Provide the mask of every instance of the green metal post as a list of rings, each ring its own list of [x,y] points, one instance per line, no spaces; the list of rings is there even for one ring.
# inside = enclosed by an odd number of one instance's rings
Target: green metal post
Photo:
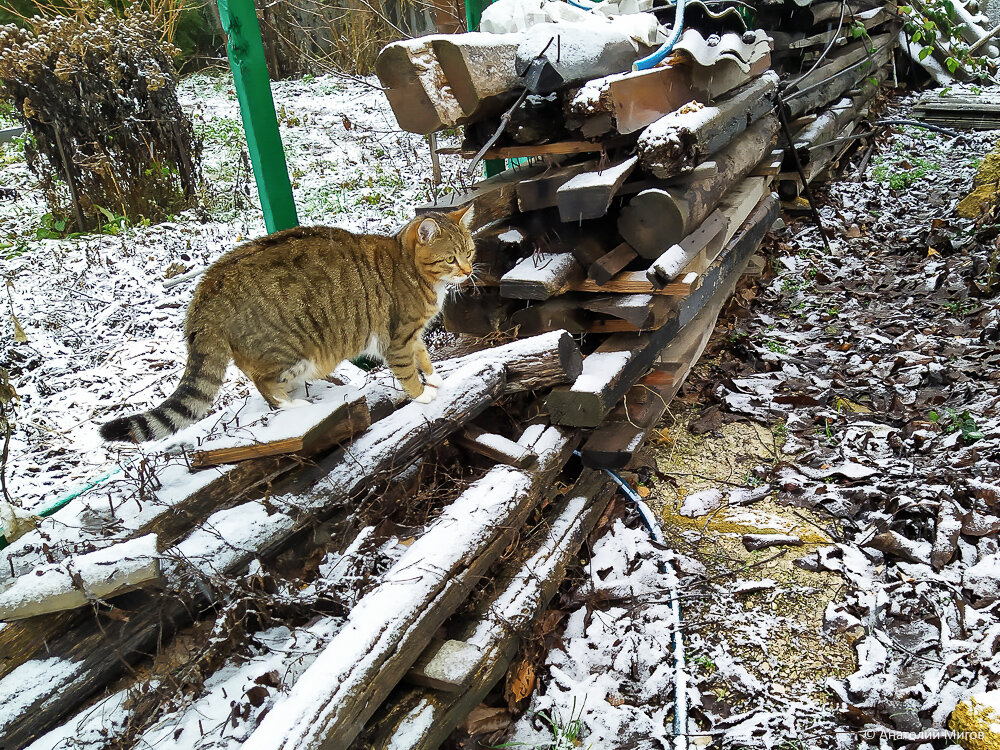
[[[480,24],[483,8],[491,4],[492,0],[464,0],[466,13],[466,27],[469,32],[478,30]],[[485,176],[490,177],[500,173],[506,169],[506,165],[504,159],[491,159],[484,162]]]
[[[217,0],[223,28],[228,38],[227,47],[249,151],[267,228],[270,233],[297,226],[298,221],[272,96],[259,25],[253,0]]]

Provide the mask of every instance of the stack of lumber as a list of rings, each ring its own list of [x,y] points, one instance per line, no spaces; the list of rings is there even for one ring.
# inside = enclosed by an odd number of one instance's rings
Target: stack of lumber
[[[948,128],[990,130],[1000,129],[1000,94],[995,89],[972,86],[955,86],[944,89],[928,91],[922,94],[914,107],[914,115],[927,123]]]
[[[392,44],[383,51],[376,66],[401,127],[419,132],[465,124],[461,155],[470,158],[530,160],[417,209],[424,213],[473,204],[482,227],[477,241],[477,275],[467,293],[448,299],[443,313],[446,328],[476,337],[497,333],[524,338],[559,329],[580,335],[585,356],[581,377],[549,394],[544,404],[552,423],[588,429],[581,453],[588,467],[621,468],[628,464],[698,358],[720,310],[778,213],[772,182],[781,166],[775,105],[778,77],[771,69],[771,41],[763,30],[733,29],[732,14],[704,15],[696,28],[686,28],[665,62],[649,70],[633,71],[631,65],[649,49],[633,39],[612,42],[616,19],[572,26],[546,22],[517,33],[447,35]],[[670,26],[669,9],[657,9],[660,19]]]
[[[893,77],[893,52],[897,45],[902,21],[895,3],[870,0],[843,5],[839,2],[814,2],[803,7],[791,0],[785,0],[762,13],[760,22],[773,38],[775,64],[783,79],[782,107],[792,139],[781,136],[785,154],[777,190],[783,199],[793,199],[803,191],[804,185],[815,181],[838,163],[860,140],[852,137],[871,131],[863,122],[880,84]]]

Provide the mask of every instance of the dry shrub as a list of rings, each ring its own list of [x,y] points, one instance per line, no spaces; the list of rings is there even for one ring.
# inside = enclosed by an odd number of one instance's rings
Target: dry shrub
[[[65,16],[32,18],[27,29],[12,25],[0,27],[0,94],[11,101],[31,135],[27,150],[28,165],[39,178],[53,215],[74,219],[80,230],[103,224],[112,215],[156,220],[176,211],[194,198],[200,177],[200,148],[189,120],[178,102],[173,61],[176,49],[162,37],[151,16],[138,12],[119,18],[111,10],[102,9]]]

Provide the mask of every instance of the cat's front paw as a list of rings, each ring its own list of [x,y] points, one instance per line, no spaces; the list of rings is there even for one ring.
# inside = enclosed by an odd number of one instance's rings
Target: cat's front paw
[[[413,399],[418,403],[427,404],[433,401],[437,395],[437,388],[433,387],[425,387],[421,394]]]
[[[439,388],[443,386],[444,382],[443,378],[436,372],[433,372],[425,376],[425,384],[435,388]]]

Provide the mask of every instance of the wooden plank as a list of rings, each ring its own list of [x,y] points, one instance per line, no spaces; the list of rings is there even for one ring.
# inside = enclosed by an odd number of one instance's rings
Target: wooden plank
[[[728,224],[727,218],[720,209],[716,208],[697,228],[678,243],[673,245],[654,261],[646,272],[647,279],[657,287],[662,288],[676,279],[695,256],[708,249],[710,245],[717,244],[720,249],[724,244],[723,235]]]
[[[638,163],[638,156],[632,156],[610,167],[600,170],[578,174],[559,187],[556,194],[561,219],[564,223],[603,217],[619,189]]]
[[[417,215],[435,212],[448,212],[469,206],[474,206],[474,227],[481,227],[491,222],[512,216],[518,212],[517,203],[517,186],[524,179],[541,173],[545,168],[540,165],[517,166],[483,180],[465,190],[457,190],[438,198],[434,201],[416,206],[414,210]]]
[[[193,467],[200,468],[283,454],[312,455],[327,450],[370,427],[371,417],[365,399],[360,395],[351,401],[340,403],[325,417],[298,436],[265,442],[255,442],[254,429],[249,427],[236,438],[243,444],[220,448],[199,451],[192,453],[191,462]],[[269,429],[273,425],[268,425],[263,429]]]
[[[279,710],[268,713],[243,745],[246,750],[346,750],[364,725],[422,653],[444,621],[462,604],[489,568],[500,558],[565,464],[577,442],[575,437],[552,428],[525,433],[524,444],[539,454],[539,470],[531,473],[504,466],[496,467],[462,493],[388,571],[377,588],[363,597],[348,615],[347,621],[292,689]],[[405,582],[406,598],[400,598],[401,584]]]
[[[471,289],[461,294],[455,294],[447,296],[442,309],[444,328],[449,332],[485,336],[509,330],[508,318],[515,309],[515,302],[501,298],[498,286],[490,287],[484,282],[480,288]]]
[[[677,307],[675,298],[665,296],[648,294],[638,294],[636,295],[608,295],[583,297],[580,303],[584,309],[599,314],[613,316],[629,323],[637,330],[655,329],[665,324],[670,315],[676,313]]]
[[[772,194],[753,214],[706,272],[701,286],[679,302],[678,315],[658,330],[636,334],[617,334],[609,338],[592,354],[585,358],[581,375],[571,387],[555,388],[545,401],[550,418],[556,423],[584,427],[596,427],[638,378],[650,367],[669,341],[695,317],[734,273],[738,276],[778,214],[778,198]]]
[[[471,679],[471,671],[482,657],[482,653],[476,646],[459,640],[451,639],[432,642],[422,654],[404,678],[407,683],[431,688],[437,691],[460,692],[467,688]]]
[[[500,279],[500,297],[535,300],[543,300],[564,292],[583,279],[584,271],[570,252],[556,253],[538,252],[522,260]]]
[[[596,167],[596,161],[587,161],[582,163],[570,165],[548,170],[538,175],[525,178],[517,185],[518,204],[520,211],[524,212],[557,206],[557,190],[563,185],[577,175],[591,170]]]
[[[610,281],[629,264],[638,258],[637,253],[626,243],[621,243],[589,267],[587,273],[588,278],[599,286],[606,284]]]
[[[578,300],[561,296],[556,298],[543,301],[515,311],[510,316],[510,325],[516,329],[519,336],[532,336],[551,331],[564,330],[576,334],[583,333],[589,330],[590,320]]]
[[[538,454],[528,449],[516,442],[495,433],[489,432],[475,425],[467,425],[464,429],[454,434],[451,438],[453,442],[467,450],[490,459],[496,463],[512,466],[521,469],[530,469],[538,464]]]
[[[372,750],[386,750],[405,747],[409,750],[436,750],[503,677],[524,639],[554,596],[569,567],[605,512],[613,496],[614,488],[603,472],[584,470],[569,493],[556,502],[545,526],[547,533],[532,535],[527,542],[488,583],[472,614],[453,624],[454,637],[482,653],[479,660],[466,666],[461,680],[468,686],[464,690],[444,692],[420,688],[397,692],[379,714],[370,731],[363,738],[363,745]]]

